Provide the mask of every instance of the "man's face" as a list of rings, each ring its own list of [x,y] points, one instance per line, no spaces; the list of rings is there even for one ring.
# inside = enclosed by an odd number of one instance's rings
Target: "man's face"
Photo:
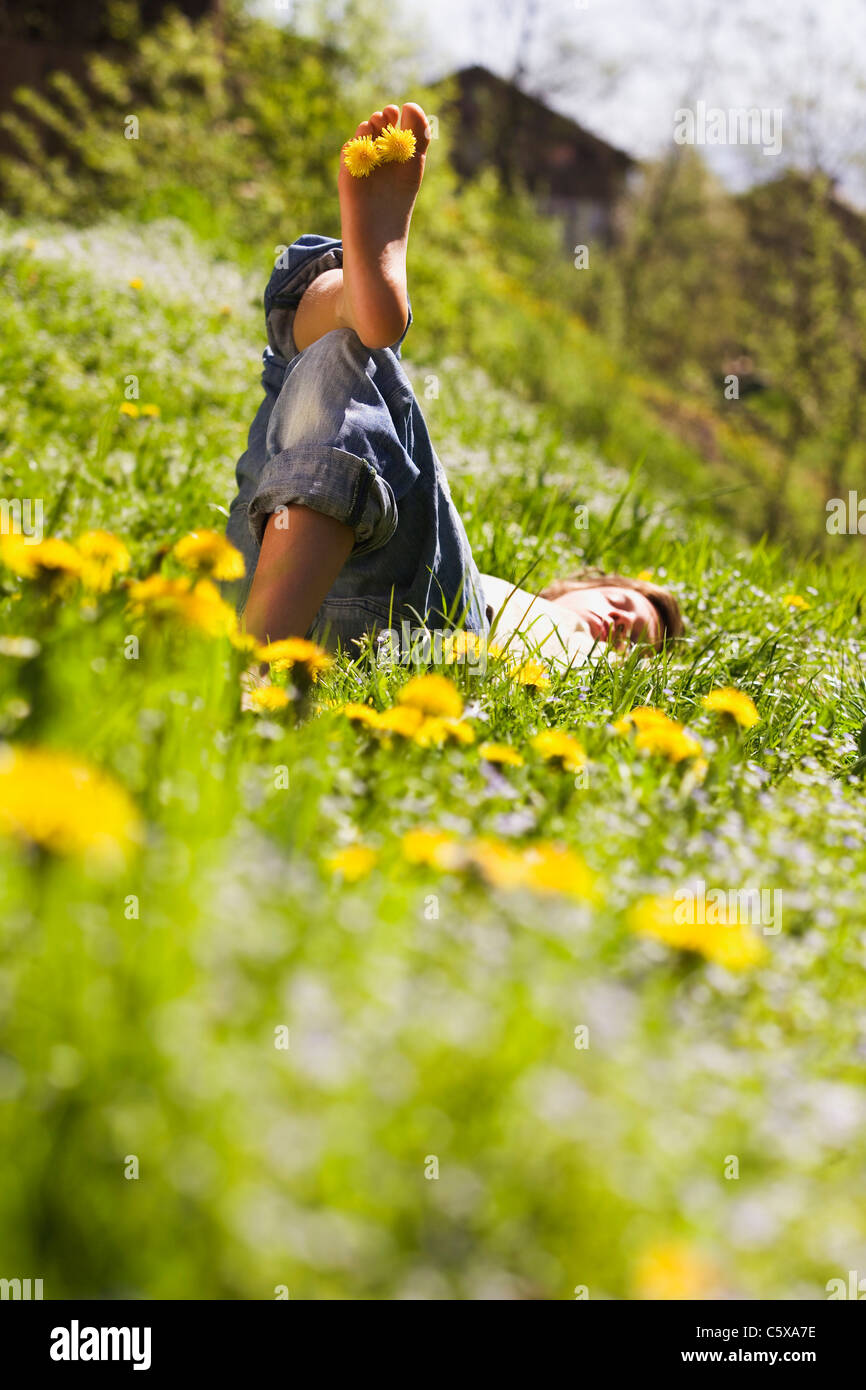
[[[656,608],[643,593],[614,585],[602,585],[567,591],[553,601],[583,619],[595,640],[619,649],[631,642],[641,642],[655,646],[660,643],[662,635],[661,621]]]

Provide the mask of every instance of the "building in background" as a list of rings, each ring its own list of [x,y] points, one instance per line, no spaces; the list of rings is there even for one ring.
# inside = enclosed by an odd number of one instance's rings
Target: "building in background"
[[[460,177],[470,178],[485,168],[495,168],[506,188],[523,185],[536,197],[543,210],[562,219],[568,247],[601,241],[609,244],[617,239],[619,226],[618,211],[630,177],[640,168],[632,157],[584,129],[581,125],[479,65],[460,70],[448,80],[457,91],[451,110],[460,124],[460,141],[454,143],[453,160]]]

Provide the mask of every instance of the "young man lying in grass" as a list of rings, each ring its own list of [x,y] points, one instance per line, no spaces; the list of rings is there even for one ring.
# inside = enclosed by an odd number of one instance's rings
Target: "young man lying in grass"
[[[421,107],[388,105],[360,124],[340,155],[339,188],[342,240],[305,234],[284,252],[264,294],[268,340],[263,377],[266,395],[250,429],[248,446],[237,467],[238,493],[232,505],[227,535],[245,555],[248,577],[241,597],[247,630],[262,641],[309,635],[322,642],[347,645],[368,632],[393,628],[406,618],[415,627],[452,627],[483,635],[494,629],[500,646],[516,639],[543,656],[569,661],[597,643],[621,646],[634,641],[656,648],[683,631],[676,600],[650,583],[602,574],[561,581],[536,595],[479,572],[413,391],[399,363],[399,348],[411,321],[405,260],[411,214],[420,187],[431,131]]]

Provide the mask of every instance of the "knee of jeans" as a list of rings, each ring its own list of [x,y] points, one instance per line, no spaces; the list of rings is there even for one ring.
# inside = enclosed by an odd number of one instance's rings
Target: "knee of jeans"
[[[323,371],[345,370],[352,374],[365,371],[370,352],[361,341],[354,329],[345,327],[331,330],[305,348],[298,356],[292,374],[300,373],[305,377],[311,373],[319,377]]]
[[[341,423],[347,403],[353,398],[353,383],[365,372],[369,353],[352,328],[333,329],[299,353],[286,377],[281,393],[272,413],[268,433],[268,447],[272,454],[302,441],[324,438]]]

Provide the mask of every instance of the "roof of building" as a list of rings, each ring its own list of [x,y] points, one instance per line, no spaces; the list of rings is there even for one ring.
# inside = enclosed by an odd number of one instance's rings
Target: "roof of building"
[[[458,86],[456,104],[466,128],[463,138],[454,144],[454,158],[458,168],[471,172],[486,161],[502,162],[506,145],[511,166],[519,170],[530,188],[543,183],[552,194],[574,194],[577,179],[588,197],[602,190],[597,186],[622,177],[638,163],[634,158],[588,130],[571,117],[546,105],[542,100],[482,66],[476,64],[456,71],[448,80]]]

